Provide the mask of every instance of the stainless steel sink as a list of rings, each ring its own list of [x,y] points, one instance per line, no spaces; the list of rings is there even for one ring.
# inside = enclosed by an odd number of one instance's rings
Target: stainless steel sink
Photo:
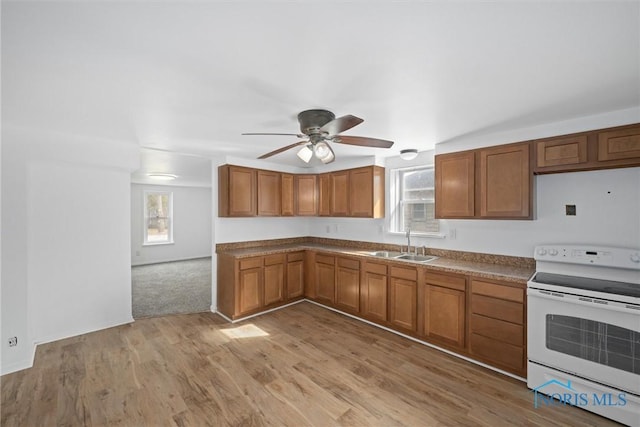
[[[424,263],[432,261],[438,258],[439,257],[434,256],[430,256],[411,254],[402,254],[404,255],[395,256],[394,259],[396,259],[417,262],[424,262]]]
[[[378,257],[391,258],[395,258],[401,255],[401,253],[400,252],[388,251],[377,251],[375,252],[371,252],[368,254],[374,256]]]

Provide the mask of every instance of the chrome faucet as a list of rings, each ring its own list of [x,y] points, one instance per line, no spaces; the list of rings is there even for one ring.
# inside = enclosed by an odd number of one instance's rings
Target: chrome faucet
[[[410,253],[411,253],[411,239],[410,241],[411,236],[411,232],[410,228],[407,228],[406,232],[407,244],[407,252]]]

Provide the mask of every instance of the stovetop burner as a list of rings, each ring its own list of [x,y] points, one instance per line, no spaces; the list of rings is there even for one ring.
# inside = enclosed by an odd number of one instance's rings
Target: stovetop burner
[[[640,298],[640,284],[629,283],[589,278],[539,272],[537,272],[531,282],[536,283],[560,286],[606,293]]]

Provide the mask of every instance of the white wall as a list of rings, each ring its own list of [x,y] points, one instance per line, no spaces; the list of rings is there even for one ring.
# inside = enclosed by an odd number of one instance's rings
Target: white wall
[[[55,340],[132,321],[131,310],[130,245],[130,174],[138,165],[138,147],[133,144],[31,132],[2,128],[2,278],[1,370],[3,374],[31,366],[36,343]],[[18,336],[18,346],[8,348],[8,337]]]
[[[211,256],[212,252],[211,238],[212,218],[211,203],[212,193],[211,188],[149,185],[131,184],[131,263],[135,265],[180,260]],[[173,191],[173,230],[174,244],[143,246],[144,236],[144,194],[146,190],[155,191]]]

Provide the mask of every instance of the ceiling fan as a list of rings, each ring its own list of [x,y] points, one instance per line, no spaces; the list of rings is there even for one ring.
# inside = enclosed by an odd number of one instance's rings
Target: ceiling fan
[[[328,142],[379,148],[390,148],[395,142],[379,139],[355,136],[344,136],[339,134],[363,122],[363,119],[350,115],[343,116],[338,118],[330,111],[319,109],[313,109],[300,112],[297,117],[300,124],[301,134],[272,133],[245,133],[241,135],[268,135],[293,136],[306,139],[262,155],[257,159],[264,159],[298,146],[303,146],[297,153],[299,158],[308,163],[314,155],[324,164],[330,163],[335,160],[335,155]]]

